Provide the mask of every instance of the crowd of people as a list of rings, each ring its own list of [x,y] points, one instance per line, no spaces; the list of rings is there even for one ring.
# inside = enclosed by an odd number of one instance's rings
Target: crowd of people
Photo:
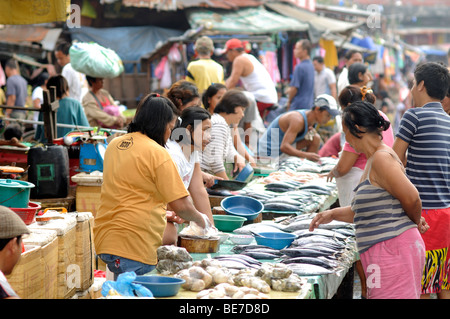
[[[311,231],[322,223],[338,220],[355,223],[359,257],[357,270],[362,282],[362,298],[423,298],[434,292],[441,298],[449,298],[450,246],[450,76],[447,67],[435,62],[423,62],[415,70],[410,93],[402,97],[398,104],[414,103],[398,109],[400,113],[394,127],[387,93],[374,92],[372,86],[376,80],[363,58],[363,53],[351,49],[345,56],[346,63],[338,76],[325,65],[322,56],[311,57],[312,43],[306,39],[299,40],[294,46],[294,56],[299,62],[295,67],[282,105],[274,82],[265,67],[248,49],[248,43],[235,38],[227,41],[221,53],[232,66],[229,73],[213,58],[214,44],[210,37],[202,36],[194,44],[196,59],[188,64],[185,78],[176,82],[164,93],[151,93],[141,100],[133,117],[128,124],[110,93],[103,89],[103,79],[77,73],[70,65],[69,43],[58,46],[54,54],[62,69],[61,74],[50,75],[43,73],[35,95],[37,109],[41,103],[44,88],[55,87],[59,108],[57,114],[57,123],[125,129],[127,133],[112,139],[105,152],[101,201],[95,220],[94,239],[96,252],[116,276],[123,272],[134,271],[139,275],[151,271],[156,265],[156,249],[162,244],[176,244],[177,225],[190,220],[206,232],[214,225],[207,190],[218,180],[230,179],[248,163],[255,167],[260,159],[269,159],[272,163],[288,156],[294,156],[317,162],[323,156],[334,156],[340,160],[327,176],[327,180],[336,179],[340,207],[320,213],[311,223]],[[20,76],[15,60],[6,63],[7,83],[7,105],[25,106],[26,81]],[[25,110],[5,110],[5,116],[25,119]],[[36,126],[36,141],[45,142],[42,126]],[[331,126],[332,135],[323,136],[318,129]],[[57,133],[60,138],[70,130],[61,128]],[[370,273],[376,264],[379,273]]]

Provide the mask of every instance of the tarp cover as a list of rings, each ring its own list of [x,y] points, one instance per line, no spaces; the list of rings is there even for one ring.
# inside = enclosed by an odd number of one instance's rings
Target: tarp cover
[[[151,26],[138,26],[134,27],[95,28],[89,27],[74,28],[70,29],[72,40],[76,40],[82,42],[95,42],[104,47],[111,49],[116,52],[118,56],[122,59],[125,68],[125,72],[129,73],[132,72],[132,65],[125,62],[130,61],[138,61],[144,55],[154,50],[159,42],[164,43],[168,38],[183,35],[183,31]]]
[[[283,16],[279,14],[267,11],[262,7],[250,8],[233,11],[225,11],[225,12],[202,9],[191,9],[187,10],[187,17],[192,29],[202,26],[204,26],[206,30],[224,33],[257,34],[262,34],[283,31],[304,31],[308,30],[308,24],[299,21],[295,19]]]
[[[2,0],[0,3],[0,24],[9,24],[13,25],[30,24],[35,24],[59,21],[67,21],[70,5],[70,0],[48,0],[44,1],[28,0]]]

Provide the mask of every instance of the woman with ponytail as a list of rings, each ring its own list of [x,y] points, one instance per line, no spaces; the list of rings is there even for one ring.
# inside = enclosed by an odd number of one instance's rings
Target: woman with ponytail
[[[349,206],[341,207],[319,213],[312,221],[310,225],[311,232],[320,225],[336,220],[355,223],[356,229],[356,240],[359,254],[367,279],[367,298],[372,299],[419,299],[421,292],[421,280],[425,259],[425,247],[420,232],[425,232],[428,226],[421,217],[421,201],[417,190],[407,177],[402,163],[394,151],[384,143],[382,133],[390,127],[390,123],[384,119],[372,104],[365,101],[360,101],[352,104],[343,110],[343,129],[346,140],[359,152],[365,154],[367,161],[361,180],[356,189],[355,196]]]
[[[95,218],[94,239],[96,253],[107,265],[109,270],[113,272],[115,277],[124,272],[133,271],[138,275],[142,275],[154,269],[157,263],[157,248],[161,245],[166,222],[166,208],[168,203],[180,218],[193,222],[204,228],[210,225],[208,218],[199,212],[188,198],[189,194],[170,155],[164,147],[177,120],[176,109],[171,101],[156,94],[150,94],[144,98],[138,106],[135,117],[129,126],[127,134],[114,138],[107,147],[104,157],[103,183],[101,193],[100,206]]]

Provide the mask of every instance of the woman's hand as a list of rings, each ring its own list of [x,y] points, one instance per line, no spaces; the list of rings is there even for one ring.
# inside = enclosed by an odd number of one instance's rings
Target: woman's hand
[[[186,221],[180,217],[173,211],[166,211],[166,216],[167,222],[174,222],[180,224],[184,223]]]
[[[215,184],[215,180],[223,180],[223,178],[221,177],[212,175],[205,172],[202,172],[203,182],[205,186],[205,187],[209,188],[213,186]]]
[[[418,225],[418,229],[421,234],[425,233],[430,227],[425,220],[425,218],[423,217],[421,217]]]
[[[313,231],[316,227],[317,229],[320,224],[325,224],[329,223],[334,220],[332,210],[328,210],[319,213],[314,217],[310,224],[309,231]]]

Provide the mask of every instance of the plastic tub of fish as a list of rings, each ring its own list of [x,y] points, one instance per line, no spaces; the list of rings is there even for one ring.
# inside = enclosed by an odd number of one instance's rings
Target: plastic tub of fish
[[[262,245],[270,247],[276,249],[282,249],[287,247],[291,245],[291,244],[297,237],[295,234],[278,232],[262,232],[258,233],[261,236],[254,236],[256,241],[258,245]]]
[[[249,235],[231,235],[230,238],[231,242],[232,242],[237,245],[246,245],[250,244],[253,240],[253,236]]]
[[[154,297],[166,297],[175,296],[178,292],[181,286],[185,281],[184,279],[172,277],[163,276],[155,275],[148,276],[142,275],[144,276],[137,276],[133,283],[139,284],[145,287],[151,291]]]
[[[231,232],[238,228],[242,227],[243,224],[247,219],[244,217],[229,215],[213,215],[214,223],[215,226],[218,230],[226,232]]]
[[[221,206],[224,211],[228,214],[237,216],[244,217],[248,220],[254,220],[264,209],[264,205],[260,201],[250,197],[246,196],[236,195],[238,196],[231,196],[226,198],[221,201]]]

